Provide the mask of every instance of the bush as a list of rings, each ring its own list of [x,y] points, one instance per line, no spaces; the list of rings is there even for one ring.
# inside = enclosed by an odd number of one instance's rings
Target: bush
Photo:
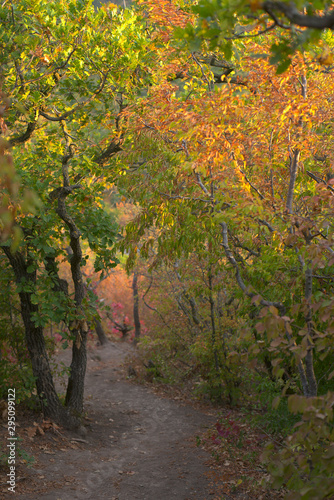
[[[326,396],[322,397],[307,398],[295,395],[289,397],[289,410],[294,414],[302,414],[302,420],[294,426],[294,432],[286,439],[283,447],[279,451],[275,450],[273,444],[269,445],[262,458],[267,464],[268,469],[272,477],[272,486],[279,489],[283,484],[289,491],[285,498],[289,500],[322,500],[326,498],[333,498],[334,492],[334,433],[333,416],[334,394],[329,392]]]

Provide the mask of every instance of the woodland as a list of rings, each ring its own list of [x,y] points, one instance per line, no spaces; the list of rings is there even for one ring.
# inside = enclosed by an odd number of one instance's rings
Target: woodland
[[[218,409],[243,409],[249,427],[265,429],[267,438],[256,460],[266,472],[268,496],[275,490],[285,499],[334,499],[334,287],[333,197],[334,193],[334,9],[331,1],[185,0],[138,0],[130,5],[107,3],[97,8],[91,0],[5,0],[1,3],[0,208],[0,401],[6,412],[8,389],[16,387],[16,406],[28,407],[58,425],[73,431],[83,425],[87,345],[98,340],[101,346],[114,342],[131,344],[137,360],[129,365],[129,378],[144,377],[149,384],[176,388]],[[217,453],[233,441],[240,445],[240,427],[221,419],[210,433]],[[57,350],[71,350],[66,391],[61,395],[54,382],[58,371],[50,361]],[[1,450],[1,464],[6,467],[6,456]]]

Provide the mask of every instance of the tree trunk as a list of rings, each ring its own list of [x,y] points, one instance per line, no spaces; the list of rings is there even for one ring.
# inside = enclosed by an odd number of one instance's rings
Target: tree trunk
[[[109,340],[108,339],[105,333],[102,325],[100,320],[96,318],[95,320],[94,318],[95,330],[99,340],[100,344],[103,345],[107,344]]]
[[[67,210],[65,199],[76,189],[80,189],[82,186],[75,184],[70,186],[69,167],[69,163],[74,154],[72,139],[67,130],[65,122],[61,122],[61,126],[63,131],[66,144],[64,155],[62,161],[63,187],[57,191],[57,198],[58,200],[56,212],[65,224],[69,231],[71,252],[70,261],[71,273],[75,291],[74,300],[76,306],[77,318],[73,323],[70,328],[74,338],[72,350],[72,360],[70,368],[70,373],[65,401],[66,405],[80,414],[83,410],[84,390],[84,381],[86,370],[87,357],[86,348],[88,328],[82,304],[85,294],[85,286],[81,269],[82,253],[80,238],[81,234],[74,220]]]
[[[65,401],[65,404],[79,413],[82,413],[83,409],[84,384],[87,360],[86,346],[87,340],[87,332],[82,332],[82,330],[73,331],[75,338],[72,348],[72,360],[70,368],[70,375],[68,383]]]
[[[83,409],[84,391],[84,380],[86,371],[87,357],[86,348],[87,340],[88,326],[84,316],[84,312],[82,308],[82,302],[85,296],[85,286],[81,269],[82,253],[80,239],[81,234],[73,219],[67,211],[65,200],[68,195],[72,192],[73,188],[68,185],[68,178],[67,165],[68,157],[64,156],[63,170],[64,174],[64,187],[59,191],[57,213],[69,229],[70,239],[70,246],[72,250],[72,254],[70,258],[71,273],[75,291],[74,299],[77,309],[78,319],[74,320],[71,326],[71,332],[74,338],[72,349],[72,359],[70,369],[70,373],[65,401],[66,405],[78,413],[82,413]]]
[[[87,322],[83,319],[74,320],[71,330],[74,339],[72,349],[72,359],[70,367],[70,373],[65,401],[66,405],[80,414],[83,410],[84,390],[84,382],[86,370],[87,358],[86,348],[88,328]],[[71,237],[71,245],[73,250],[73,254],[71,258],[71,267],[72,277],[75,289],[75,300],[78,315],[83,315],[82,307],[82,303],[85,293],[85,288],[81,271],[81,249],[79,240],[80,236],[79,230],[75,235]]]
[[[293,156],[291,156],[290,161],[290,178],[287,198],[286,205],[286,209],[289,214],[293,214],[293,204],[294,190],[297,176],[298,168],[299,164],[300,152],[297,148],[293,152]]]
[[[137,344],[140,338],[141,330],[141,328],[139,316],[139,305],[138,284],[138,275],[136,271],[135,271],[133,275],[132,290],[133,288],[133,301],[134,299],[133,308],[134,322],[135,330],[135,334],[134,343]]]
[[[20,252],[12,253],[9,247],[3,246],[3,249],[13,269],[18,287],[21,307],[21,314],[25,329],[25,336],[27,348],[29,353],[32,366],[33,374],[36,379],[36,386],[42,409],[45,416],[67,427],[71,428],[79,426],[79,421],[71,416],[68,412],[61,404],[55,388],[48,358],[42,326],[36,326],[32,318],[33,314],[38,314],[39,309],[38,304],[33,304],[31,298],[36,282],[36,270],[29,274],[27,271],[28,265]]]

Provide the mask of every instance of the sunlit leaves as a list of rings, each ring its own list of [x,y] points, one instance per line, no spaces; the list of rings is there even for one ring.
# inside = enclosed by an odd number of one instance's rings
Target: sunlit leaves
[[[211,51],[218,47],[229,60],[233,56],[232,43],[237,47],[239,40],[255,37],[261,39],[262,35],[270,38],[271,34],[275,33],[275,42],[271,48],[271,62],[276,65],[278,73],[284,72],[288,67],[291,61],[291,55],[298,50],[303,51],[309,49],[314,50],[319,43],[328,36],[325,29],[321,26],[322,18],[326,13],[327,3],[323,1],[313,2],[270,2],[248,1],[244,0],[233,1],[202,0],[191,7],[197,17],[183,29],[177,29],[176,36],[187,41],[192,50],[197,50],[201,47],[209,47]],[[331,55],[324,54],[322,58],[323,62],[330,64]],[[320,24],[308,24],[308,16],[318,20]],[[295,15],[298,10],[300,15],[299,20]]]

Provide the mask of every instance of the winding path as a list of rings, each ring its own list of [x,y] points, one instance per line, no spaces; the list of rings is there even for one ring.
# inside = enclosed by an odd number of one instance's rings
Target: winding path
[[[77,438],[78,449],[55,450],[55,454],[41,453],[38,459],[40,470],[36,469],[31,472],[64,486],[45,493],[16,497],[22,500],[82,500],[95,499],[118,500],[206,500],[218,498],[210,489],[205,462],[209,455],[194,445],[194,437],[207,426],[213,423],[214,418],[179,402],[159,397],[146,387],[131,383],[123,378],[120,366],[127,354],[134,353],[130,345],[110,342],[107,346],[97,348],[89,352],[85,394],[85,409],[87,413],[87,434]],[[70,353],[65,351],[65,356],[68,362]]]

